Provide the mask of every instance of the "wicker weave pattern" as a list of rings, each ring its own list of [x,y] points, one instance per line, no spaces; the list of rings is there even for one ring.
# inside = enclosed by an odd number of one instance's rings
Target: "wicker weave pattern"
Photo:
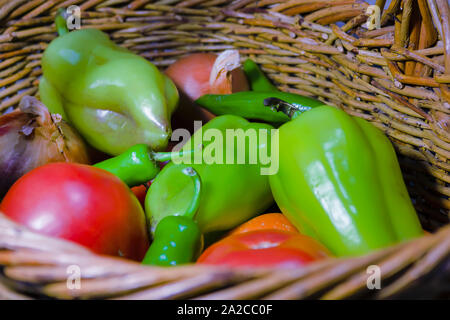
[[[450,197],[450,130],[450,29],[448,0],[392,0],[381,16],[381,29],[369,31],[361,27],[367,20],[367,2],[352,0],[259,0],[183,0],[133,0],[64,0],[0,0],[0,113],[15,108],[23,95],[36,95],[38,82],[41,75],[40,62],[43,50],[56,35],[53,20],[56,9],[74,4],[81,6],[82,27],[98,28],[109,33],[114,41],[147,58],[163,69],[184,54],[208,51],[218,52],[231,48],[238,48],[243,57],[250,57],[257,62],[280,89],[313,97],[343,109],[350,114],[369,120],[384,131],[392,140],[397,150],[404,175],[424,227],[432,231],[449,222]],[[392,276],[416,261],[414,269],[377,297],[388,297],[407,287],[408,278],[426,274],[448,255],[449,235],[447,228],[430,240],[423,240],[418,250],[397,247],[384,252],[356,259],[340,268],[338,260],[291,275],[266,271],[261,273],[214,271],[201,274],[191,267],[181,268],[176,281],[165,271],[158,271],[162,278],[167,275],[174,282],[174,290],[142,289],[160,280],[140,267],[136,271],[139,276],[131,275],[126,291],[135,286],[140,288],[136,297],[170,298],[194,296],[225,284],[255,281],[236,292],[232,289],[208,296],[212,298],[260,297],[299,298],[319,292],[331,283],[345,283],[324,295],[329,298],[346,297],[362,285],[364,274],[358,272],[369,262],[383,260]],[[0,252],[0,265],[11,265],[5,270],[8,278],[33,283],[58,282],[56,275],[63,273],[60,262],[72,259],[69,253],[53,255],[28,255],[20,250],[16,252]],[[120,295],[120,288],[115,288],[114,276],[108,272],[99,274],[110,281],[93,279],[91,289],[79,293],[81,297],[98,297],[110,292],[112,296]],[[11,238],[11,231],[5,227],[0,233],[0,249],[15,249],[32,245],[21,238]],[[61,297],[71,296],[56,284],[35,288],[39,294]],[[33,262],[34,257],[43,263],[54,261],[54,269],[33,269],[22,265]],[[321,270],[328,274],[328,283],[310,275]],[[0,293],[17,294],[1,285]],[[116,262],[131,270],[137,266],[122,262]],[[25,242],[9,247],[11,239]],[[87,264],[102,258],[90,255]],[[376,0],[382,8],[386,0]],[[271,294],[277,286],[284,289]],[[351,273],[356,275],[346,282]],[[104,282],[111,285],[107,291]],[[95,272],[88,277],[97,278]],[[253,285],[258,294],[251,290]]]
[[[40,74],[40,58],[48,43],[56,36],[53,24],[53,16],[58,8],[79,4],[82,12],[82,27],[93,27],[109,32],[114,41],[147,58],[162,67],[169,65],[182,55],[202,51],[220,51],[231,48],[238,48],[244,57],[249,56],[263,66],[264,70],[281,89],[317,98],[324,102],[342,108],[349,113],[371,121],[388,134],[396,145],[411,195],[417,200],[416,206],[426,227],[430,230],[448,222],[450,205],[449,168],[450,148],[449,117],[450,97],[450,36],[448,0],[406,1],[394,0],[381,16],[382,28],[371,31],[360,28],[367,20],[367,3],[351,0],[327,1],[296,0],[228,1],[213,0],[205,1],[123,1],[118,0],[100,1],[40,1],[9,0],[0,2],[0,100],[0,112],[16,106],[22,96],[36,94]],[[347,21],[341,28],[336,25],[337,21]],[[386,1],[377,1],[381,5]]]

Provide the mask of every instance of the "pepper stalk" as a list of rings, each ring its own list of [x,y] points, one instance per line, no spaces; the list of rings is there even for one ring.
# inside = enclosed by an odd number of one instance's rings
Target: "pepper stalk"
[[[63,8],[60,8],[57,13],[55,19],[55,25],[57,32],[59,36],[62,36],[68,33],[69,33],[69,28],[68,30],[66,16],[65,12]]]
[[[294,103],[289,103],[285,101],[275,97],[269,97],[264,100],[264,106],[268,107],[275,111],[280,111],[287,115],[290,119],[291,120],[295,119],[296,117],[305,112],[312,109],[312,108],[308,106],[304,106],[300,104]]]

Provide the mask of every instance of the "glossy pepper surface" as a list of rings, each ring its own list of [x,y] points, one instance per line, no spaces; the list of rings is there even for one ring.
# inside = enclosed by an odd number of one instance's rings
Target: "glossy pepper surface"
[[[43,76],[40,81],[39,87],[41,99],[51,112],[61,114],[64,119],[71,123],[92,146],[104,152],[114,155],[120,154],[132,145],[143,143],[157,150],[165,149],[171,134],[170,118],[178,102],[178,92],[171,80],[145,59],[113,43],[104,32],[94,29],[83,29],[70,32],[66,32],[64,19],[59,14],[56,22],[60,36],[51,42],[42,57]]]
[[[185,176],[189,177],[194,188],[194,193],[190,200],[190,204],[185,207],[185,211],[176,216],[168,216],[163,218],[158,224],[154,233],[154,239],[143,261],[143,264],[166,266],[173,266],[193,262],[199,255],[203,247],[203,239],[201,231],[194,219],[199,207],[202,190],[202,183],[199,174],[191,167],[185,166],[181,171]]]
[[[266,108],[267,104],[274,105],[269,99],[275,99],[287,102],[304,111],[324,104],[317,100],[292,93],[284,92],[277,89],[264,74],[255,62],[248,58],[243,65],[244,71],[250,85],[252,91],[244,91],[226,95],[212,94],[206,94],[197,99],[196,103],[216,115],[220,115],[231,114],[241,116],[247,119],[263,121],[279,125],[291,120],[286,114],[273,108]],[[265,103],[267,99],[270,103]]]
[[[230,229],[236,226],[263,211],[273,202],[267,175],[261,175],[262,164],[259,160],[251,164],[249,159],[242,164],[237,163],[238,154],[246,153],[248,157],[250,149],[256,152],[265,147],[270,145],[270,132],[273,127],[267,124],[251,123],[241,117],[230,115],[216,117],[206,124],[191,137],[182,150],[191,150],[196,149],[197,141],[204,145],[200,153],[201,157],[200,162],[196,163],[197,151],[190,155],[190,166],[198,172],[201,178],[203,189],[199,209],[194,217],[203,233]],[[146,213],[149,219],[153,230],[162,218],[172,215],[180,215],[185,209],[195,192],[189,178],[182,173],[183,165],[172,162],[165,166],[152,183],[146,198]],[[268,134],[266,142],[258,138],[253,145],[248,142],[243,144],[234,143],[234,147],[225,147],[232,140],[226,138],[226,129],[240,129],[245,133],[250,129],[264,132]],[[214,156],[211,147],[215,138],[207,137],[213,131],[224,137],[219,149],[222,151],[220,158],[222,164],[212,161]],[[230,155],[233,161],[226,161]]]
[[[329,106],[321,106],[298,115],[292,120],[279,128],[280,154],[279,170],[277,174],[270,176],[270,185],[275,199],[281,210],[298,229],[302,233],[316,238],[338,256],[361,254],[404,240],[422,235],[423,232],[405,186],[393,146],[383,132],[366,121],[349,115],[343,111]]]
[[[251,59],[247,59],[243,64],[243,68],[246,76],[250,84],[252,91],[261,92],[272,92],[279,91],[267,78],[255,62]]]
[[[154,239],[142,262],[147,265],[172,266],[193,262],[201,251],[202,245],[202,235],[197,223],[190,218],[185,216],[168,216],[163,219],[159,223],[154,234]]]
[[[191,179],[192,188],[192,194],[189,199],[190,202],[178,216],[169,216],[163,219],[153,234],[153,242],[148,250],[142,263],[150,265],[171,266],[177,265],[194,261],[200,252],[203,245],[203,240],[201,232],[194,218],[199,208],[202,185],[200,177],[192,167],[180,165],[180,173]],[[144,144],[139,144],[130,148],[123,153],[117,156],[95,164],[94,166],[110,172],[119,178],[129,186],[139,186],[143,188],[139,193],[144,192],[144,200],[147,189],[142,184],[154,178],[160,172],[160,164],[157,162],[164,162],[170,159],[176,155],[181,155],[191,153],[191,150],[180,152],[154,152]]]
[[[174,152],[155,152],[150,148],[144,144],[137,144],[127,149],[126,151],[119,155],[95,164],[94,166],[110,172],[118,177],[130,187],[137,186],[146,183],[155,177],[160,171],[161,163],[169,160],[176,154],[192,153],[190,150],[178,153]]]
[[[250,91],[244,91],[226,95],[207,94],[196,100],[196,103],[208,110],[216,115],[225,115],[230,114],[240,116],[248,119],[264,121],[274,123],[284,123],[290,120],[288,116],[282,112],[267,108],[264,103],[267,98],[276,98],[296,105],[304,110],[308,110],[315,107],[323,105],[323,103],[319,101],[292,93],[277,91],[260,92]]]

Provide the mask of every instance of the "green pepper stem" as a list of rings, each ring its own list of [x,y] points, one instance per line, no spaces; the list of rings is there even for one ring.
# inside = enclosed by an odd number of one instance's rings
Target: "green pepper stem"
[[[65,34],[69,32],[69,30],[67,26],[66,18],[65,17],[65,13],[63,8],[60,8],[55,18],[55,25],[59,36],[65,35]]]
[[[250,84],[251,90],[258,92],[258,91],[263,92],[277,92],[279,91],[270,81],[265,75],[254,61],[248,58],[243,65],[243,69],[246,76]]]
[[[157,162],[161,162],[170,161],[173,157],[178,156],[182,157],[187,154],[191,154],[195,150],[189,150],[177,152],[153,152],[146,144],[138,144],[131,147],[121,154],[119,155],[95,164],[94,166],[110,172],[118,177],[130,187],[146,183],[154,178],[159,173],[160,169]]]
[[[180,157],[180,158],[185,156],[189,154],[191,154],[196,150],[182,150],[184,151],[174,152],[158,152],[153,154],[153,159],[154,159],[159,162],[163,162],[172,160],[174,156]]]
[[[144,144],[138,144],[131,147],[121,154],[119,155],[95,164],[94,166],[110,172],[118,177],[130,187],[142,184],[147,182],[154,178],[159,173],[160,169],[153,157],[153,152]]]
[[[194,196],[193,196],[189,205],[185,212],[182,216],[188,217],[194,220],[195,215],[197,212],[200,204],[200,200],[202,185],[201,179],[198,173],[194,168],[190,167],[187,167],[182,170],[182,173],[190,177],[191,177],[192,181],[194,185]]]
[[[280,111],[287,115],[291,120],[296,118],[299,115],[311,109],[312,108],[308,106],[304,106],[296,103],[289,103],[285,101],[275,97],[269,97],[264,100],[264,106],[269,107],[273,110]]]

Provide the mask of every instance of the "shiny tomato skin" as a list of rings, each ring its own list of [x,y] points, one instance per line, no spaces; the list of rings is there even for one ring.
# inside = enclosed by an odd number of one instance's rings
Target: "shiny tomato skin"
[[[237,227],[230,232],[229,235],[244,233],[253,231],[262,230],[278,230],[293,233],[299,233],[293,224],[281,213],[266,213],[251,219],[248,221]]]
[[[197,261],[199,263],[217,265],[225,265],[235,267],[239,266],[244,267],[254,266],[265,267],[296,267],[303,266],[309,263],[330,256],[328,250],[315,240],[311,238],[301,234],[277,230],[270,230],[266,229],[230,235],[224,238],[206,249]]]
[[[99,254],[122,256],[130,259],[141,260],[145,254],[149,244],[144,213],[137,199],[126,185],[115,176],[101,169],[85,165],[69,163],[52,163],[37,168],[20,178],[10,189],[0,205],[0,209],[11,219],[40,233],[69,240],[80,244]]]
[[[257,250],[246,250],[232,251],[216,260],[213,264],[218,265],[226,265],[232,267],[270,267],[274,266],[281,267],[300,267],[316,260],[302,251],[293,249],[279,247],[281,248],[268,248]]]
[[[132,186],[131,190],[136,197],[139,201],[143,210],[145,207],[145,198],[148,190],[146,185],[141,185],[133,187]]]

